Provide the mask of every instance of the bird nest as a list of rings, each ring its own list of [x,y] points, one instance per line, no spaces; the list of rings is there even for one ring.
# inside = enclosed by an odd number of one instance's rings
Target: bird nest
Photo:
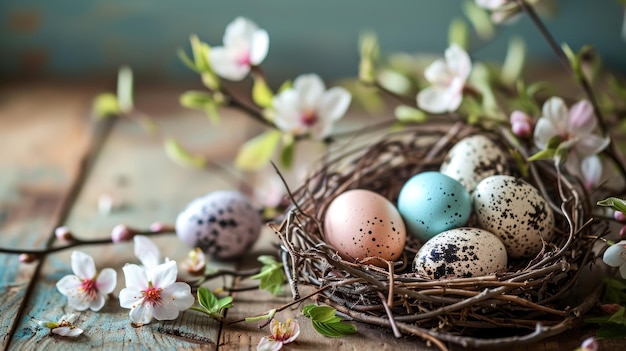
[[[409,235],[402,257],[383,268],[368,264],[366,260],[347,260],[338,255],[336,250],[325,242],[324,223],[325,210],[336,196],[350,189],[368,189],[384,196],[394,204],[404,183],[415,174],[429,170],[438,170],[450,148],[463,137],[480,133],[511,151],[510,164],[516,164],[514,154],[528,156],[527,150],[504,132],[494,133],[459,123],[424,124],[414,128],[387,134],[378,142],[346,151],[330,153],[320,168],[311,174],[302,186],[290,193],[292,204],[280,224],[272,226],[282,240],[281,253],[292,294],[297,299],[303,286],[314,286],[318,300],[357,321],[389,328],[398,338],[401,334],[418,336],[443,349],[446,342],[473,347],[484,347],[536,341],[562,332],[572,327],[597,301],[598,290],[573,303],[563,304],[580,276],[582,268],[593,260],[592,248],[595,239],[591,234],[606,231],[606,223],[591,220],[591,202],[579,182],[560,173],[550,161],[528,163],[528,170],[514,175],[529,174],[524,179],[538,189],[549,203],[555,215],[555,231],[538,255],[530,259],[509,259],[506,271],[480,277],[429,279],[412,272],[411,263],[421,244]],[[474,217],[467,226],[476,226]]]

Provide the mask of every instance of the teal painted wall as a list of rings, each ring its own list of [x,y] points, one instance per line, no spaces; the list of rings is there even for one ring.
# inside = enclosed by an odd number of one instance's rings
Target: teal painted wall
[[[221,1],[199,0],[54,0],[3,0],[0,4],[0,73],[4,76],[26,76],[81,77],[113,75],[121,64],[130,64],[138,75],[163,79],[184,79],[194,77],[176,58],[176,49],[188,47],[188,34],[195,33],[211,44],[220,44],[225,25],[238,15],[248,16],[270,32],[270,51],[264,65],[268,75],[277,81],[305,72],[316,72],[329,79],[355,75],[358,60],[357,51],[358,35],[365,30],[377,32],[383,51],[430,52],[441,53],[447,45],[447,28],[452,19],[462,15],[459,0],[399,0],[391,1],[369,0],[324,0],[310,1],[288,0],[225,0]],[[545,21],[558,40],[576,47],[592,42],[613,69],[626,71],[626,44],[619,38],[624,11],[614,0],[565,0],[556,2],[560,8],[560,16]],[[525,18],[501,30],[494,43],[474,53],[480,59],[498,59],[503,57],[508,38],[517,32],[527,40],[534,61],[553,60],[553,56],[530,22]]]

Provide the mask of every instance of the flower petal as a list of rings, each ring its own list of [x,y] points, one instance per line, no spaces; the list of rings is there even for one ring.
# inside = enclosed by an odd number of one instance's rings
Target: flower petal
[[[595,155],[603,150],[608,146],[610,142],[609,138],[602,137],[595,135],[591,134],[580,137],[576,142],[574,148],[576,151],[578,153],[585,156],[591,155]]]
[[[258,345],[257,346],[257,351],[276,351],[281,349],[283,345],[283,343],[278,341],[276,341],[266,337],[262,337]]]
[[[448,67],[443,59],[437,59],[432,63],[425,69],[424,74],[425,78],[431,83],[437,85],[446,86],[450,80],[452,78]]]
[[[274,122],[279,129],[289,132],[297,129],[301,127],[300,118],[300,100],[296,91],[292,89],[282,92],[273,98],[272,104],[275,111]]]
[[[620,274],[622,278],[622,279],[626,279],[626,263],[624,263],[620,266],[619,270]]]
[[[623,265],[626,261],[621,255],[626,249],[626,240],[621,241],[608,247],[604,253],[603,258],[604,263],[612,267],[617,267]]]
[[[318,107],[318,116],[326,121],[336,121],[343,117],[348,109],[351,101],[351,94],[346,89],[339,87],[333,87],[322,94]]]
[[[127,288],[131,288],[138,291],[142,291],[148,287],[148,280],[145,268],[142,267],[135,264],[127,264],[122,268],[124,273],[125,279],[125,283]]]
[[[83,329],[75,327],[71,328],[71,327],[66,326],[64,327],[58,327],[51,330],[52,333],[62,336],[70,337],[74,337],[78,336],[83,333]]]
[[[73,251],[71,255],[71,266],[74,273],[77,276],[82,279],[92,279],[96,273],[96,269],[94,261],[92,257],[87,254],[80,251]]]
[[[269,46],[269,36],[267,31],[261,29],[255,31],[251,38],[250,49],[250,61],[252,65],[257,65],[261,64],[266,57],[268,52]]]
[[[75,275],[66,275],[57,282],[56,286],[60,293],[66,296],[69,296],[75,293],[81,286],[81,282],[80,278]]]
[[[152,275],[149,279],[151,280],[155,288],[162,288],[164,289],[173,284],[176,280],[178,271],[176,263],[177,262],[173,260],[159,265],[152,270]]]
[[[250,39],[258,29],[258,26],[252,21],[242,16],[236,18],[226,26],[225,31],[223,38],[223,42],[224,46],[229,47],[238,46],[242,43],[249,42]]]
[[[117,282],[117,275],[116,271],[110,268],[104,268],[98,275],[96,282],[96,286],[100,293],[105,294],[105,295],[111,293],[115,289]]]
[[[545,149],[547,146],[549,140],[555,136],[558,135],[558,131],[556,129],[554,125],[549,119],[545,118],[540,118],[537,122],[534,131],[534,141],[537,146],[541,149]]]
[[[142,291],[130,288],[125,288],[120,291],[119,296],[120,306],[123,308],[133,308],[138,305],[142,303],[143,298]]]
[[[557,131],[558,132],[554,135],[563,133],[567,131],[568,119],[569,119],[568,110],[565,104],[561,98],[557,97],[552,97],[545,102],[542,108],[542,112],[543,116],[539,119],[547,118]]]
[[[289,325],[288,328],[291,332],[291,336],[287,339],[282,342],[285,344],[290,343],[294,341],[299,335],[300,334],[300,330],[299,325],[296,320],[291,320]]]
[[[191,287],[186,283],[181,282],[177,282],[164,289],[162,295],[164,300],[167,300],[167,302],[171,302],[178,310],[182,311],[187,309],[191,307],[195,301],[194,297],[191,293]]]
[[[448,69],[453,75],[460,78],[465,82],[469,76],[471,69],[471,61],[469,56],[466,51],[456,44],[452,44],[445,52],[445,56]]]
[[[81,291],[76,291],[73,295],[69,295],[67,296],[68,300],[68,306],[69,306],[78,311],[83,311],[89,308],[89,307],[91,303],[91,299]]]
[[[246,77],[250,70],[250,66],[246,64],[242,64],[238,62],[240,53],[236,50],[228,49],[224,47],[213,47],[209,52],[209,60],[212,68],[217,75],[223,78],[234,81],[239,81]]]
[[[133,323],[141,325],[150,323],[153,317],[153,308],[145,304],[140,304],[130,310],[129,314],[130,318]]]
[[[174,320],[179,316],[180,312],[178,308],[173,304],[168,301],[161,305],[157,305],[153,307],[153,315],[155,319],[160,320]]]
[[[599,157],[594,155],[586,157],[582,160],[580,165],[582,174],[586,188],[589,189],[598,184],[602,176],[603,169],[601,161]]]
[[[594,113],[593,106],[586,100],[582,100],[574,105],[570,108],[569,117],[569,126],[571,134],[579,135],[582,134],[589,134],[595,129],[597,122],[596,117]]]
[[[133,237],[134,243],[134,254],[147,269],[152,268],[156,266],[160,263],[161,257],[160,251],[156,244],[146,236],[141,235],[137,235]]]
[[[105,303],[105,296],[101,294],[97,294],[99,295],[94,299],[89,302],[89,309],[91,309],[93,311],[97,311],[101,310]]]
[[[424,89],[419,92],[417,96],[417,103],[419,108],[431,113],[442,113],[453,110],[451,102],[456,104],[457,100],[460,104],[460,100],[456,99],[452,100],[448,90],[435,87],[436,86],[432,86]]]
[[[297,93],[300,99],[301,109],[302,112],[314,111],[325,89],[325,85],[321,78],[316,74],[304,74],[299,76],[294,80],[293,87]]]

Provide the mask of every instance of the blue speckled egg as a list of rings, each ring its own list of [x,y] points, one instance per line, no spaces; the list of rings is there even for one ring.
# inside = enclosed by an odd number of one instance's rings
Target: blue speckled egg
[[[409,231],[419,239],[424,242],[430,239],[437,234],[447,230],[463,226],[467,223],[472,210],[470,194],[457,180],[439,172],[423,172],[412,177],[404,184],[399,194],[398,203],[398,209]]]
[[[216,191],[195,199],[178,215],[176,222],[176,231],[178,238],[192,248],[199,247],[210,257],[218,259],[231,259],[239,257],[246,253],[258,238],[262,225],[262,219],[258,210],[253,207],[246,196],[237,191],[223,190],[225,191]]]

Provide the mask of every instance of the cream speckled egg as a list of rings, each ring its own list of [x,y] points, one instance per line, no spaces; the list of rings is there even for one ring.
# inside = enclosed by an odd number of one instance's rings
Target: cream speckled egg
[[[510,168],[508,164],[506,155],[502,148],[484,135],[473,135],[462,139],[450,149],[440,167],[440,172],[447,175],[456,180],[464,186],[468,192],[472,193],[476,185],[483,179],[489,176],[498,174],[505,175],[510,174]]]
[[[238,191],[223,190],[225,191],[216,191],[194,200],[178,215],[176,222],[176,231],[178,238],[192,248],[199,247],[210,257],[218,259],[230,259],[239,257],[247,252],[259,236],[262,225],[262,219],[258,210],[251,205],[247,197]]]
[[[472,197],[473,201],[473,208],[480,226],[498,236],[506,246],[509,257],[517,258],[524,257],[532,257],[539,253],[542,247],[542,238],[547,241],[554,228],[554,215],[549,205],[536,188],[522,180],[511,176],[497,175],[483,179],[476,187]]]
[[[324,234],[327,243],[334,247],[343,258],[349,260],[353,259],[362,260],[368,257],[380,257],[386,260],[393,261],[397,260],[403,252],[406,240],[406,231],[404,223],[398,211],[390,201],[381,195],[371,191],[362,189],[354,189],[345,192],[336,197],[327,208],[324,219]],[[386,266],[385,262],[378,260],[371,260],[365,263]]]
[[[423,245],[415,256],[413,267],[415,272],[432,279],[438,279],[446,277],[455,277],[464,278],[488,275],[503,270],[507,267],[507,258],[506,249],[501,241],[494,234],[482,229],[467,227],[462,227],[449,230],[436,235]]]

